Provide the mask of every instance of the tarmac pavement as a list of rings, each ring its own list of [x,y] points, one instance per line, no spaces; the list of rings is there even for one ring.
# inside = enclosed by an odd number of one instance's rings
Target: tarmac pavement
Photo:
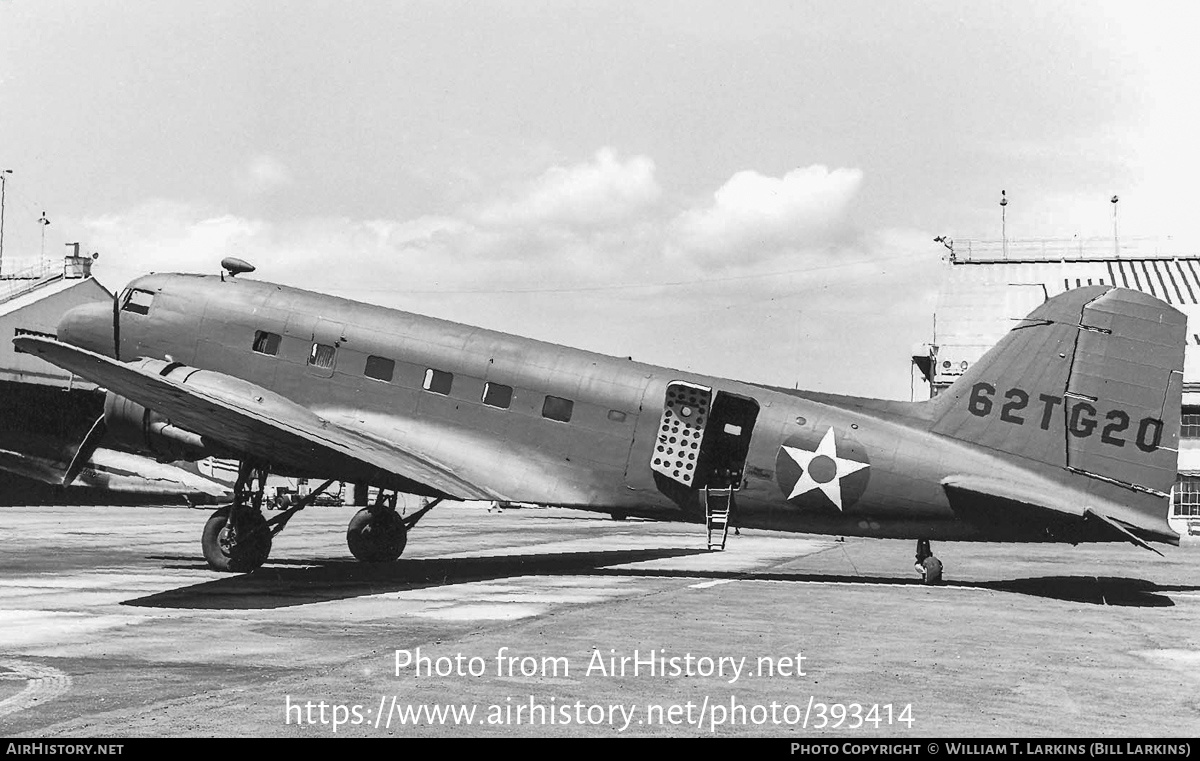
[[[626,521],[559,509],[518,509],[490,513],[477,505],[444,505],[435,509],[413,530],[403,559],[387,566],[356,563],[345,547],[345,529],[354,508],[309,508],[277,538],[268,564],[251,575],[208,571],[198,541],[209,510],[141,507],[0,507],[0,735],[50,738],[164,736],[726,736],[830,737],[1045,736],[1167,737],[1200,735],[1200,544],[1163,548],[1164,558],[1129,545],[1070,546],[933,543],[947,570],[944,586],[922,587],[911,567],[915,543],[744,531],[722,552],[706,552],[703,526]]]

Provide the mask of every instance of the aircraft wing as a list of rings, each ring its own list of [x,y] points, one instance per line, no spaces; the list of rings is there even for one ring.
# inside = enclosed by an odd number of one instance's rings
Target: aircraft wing
[[[188,368],[181,380],[169,371],[174,366],[152,360],[128,364],[51,339],[23,335],[13,340],[16,346],[165,416],[174,424],[244,454],[251,454],[282,470],[347,481],[367,481],[409,492],[471,500],[498,499],[497,495],[456,475],[448,466],[328,422],[306,408],[272,392],[219,373]]]
[[[49,485],[60,485],[62,481],[62,475],[66,468],[65,464],[61,465],[49,462],[45,458],[33,457],[20,452],[6,449],[0,449],[0,470],[1,470]]]
[[[941,481],[953,508],[966,520],[996,529],[1048,528],[1073,523],[1091,524],[1091,530],[1098,534],[1106,534],[1108,538],[1127,541],[1160,554],[1138,534],[1148,535],[1155,540],[1178,544],[1178,536],[1165,523],[1160,527],[1146,526],[1144,516],[1130,508],[1065,487],[1042,483],[1021,483],[971,475],[953,475]],[[1162,499],[1151,495],[1131,492],[1131,499]]]

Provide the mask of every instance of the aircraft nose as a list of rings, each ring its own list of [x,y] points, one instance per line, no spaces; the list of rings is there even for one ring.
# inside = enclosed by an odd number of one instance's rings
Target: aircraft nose
[[[113,308],[110,303],[99,302],[78,306],[66,312],[58,323],[57,332],[60,341],[113,358],[114,347]]]

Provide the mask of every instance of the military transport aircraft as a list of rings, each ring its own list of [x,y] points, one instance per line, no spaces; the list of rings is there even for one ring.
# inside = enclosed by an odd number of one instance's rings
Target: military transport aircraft
[[[707,524],[710,548],[723,545],[727,526],[917,540],[917,564],[927,584],[941,580],[942,563],[929,552],[930,540],[1018,542],[1179,542],[1165,519],[1176,471],[1185,333],[1185,315],[1146,293],[1091,285],[1051,298],[1025,318],[946,392],[926,402],[905,403],[782,389],[668,369],[235,276],[254,269],[240,260],[226,259],[227,275],[152,274],[133,281],[112,305],[79,306],[62,317],[56,337],[15,337],[16,345],[108,389],[106,410],[77,456],[85,459],[101,438],[114,437],[168,460],[220,455],[241,461],[233,504],[217,510],[203,529],[202,550],[211,567],[250,572],[265,562],[274,536],[309,499],[267,521],[259,510],[266,473],[355,482],[380,488],[380,499],[353,516],[347,533],[350,552],[362,561],[394,561],[418,520],[442,499],[523,502]],[[395,511],[395,492],[425,495],[434,502],[406,518]]]

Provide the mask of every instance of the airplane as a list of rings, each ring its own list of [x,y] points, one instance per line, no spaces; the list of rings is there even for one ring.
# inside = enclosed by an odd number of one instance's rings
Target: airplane
[[[1149,295],[1108,285],[1082,287],[1049,299],[1023,319],[949,389],[926,402],[900,402],[779,388],[645,364],[243,277],[253,266],[227,257],[221,275],[153,274],[134,280],[112,303],[74,307],[59,321],[57,337],[18,336],[17,346],[108,389],[108,402],[80,456],[106,436],[179,460],[220,455],[240,462],[233,503],[216,510],[203,528],[203,556],[216,571],[249,572],[267,562],[273,538],[312,496],[267,521],[261,511],[263,484],[268,473],[374,486],[381,496],[354,515],[346,531],[350,552],[362,562],[395,562],[420,518],[444,499],[539,504],[707,525],[709,549],[723,548],[729,527],[917,541],[916,567],[926,584],[940,583],[944,570],[930,542],[1128,542],[1158,552],[1149,543],[1179,544],[1166,519],[1176,476],[1186,321],[1183,313]],[[403,491],[433,500],[410,516],[397,513],[394,498]]]

